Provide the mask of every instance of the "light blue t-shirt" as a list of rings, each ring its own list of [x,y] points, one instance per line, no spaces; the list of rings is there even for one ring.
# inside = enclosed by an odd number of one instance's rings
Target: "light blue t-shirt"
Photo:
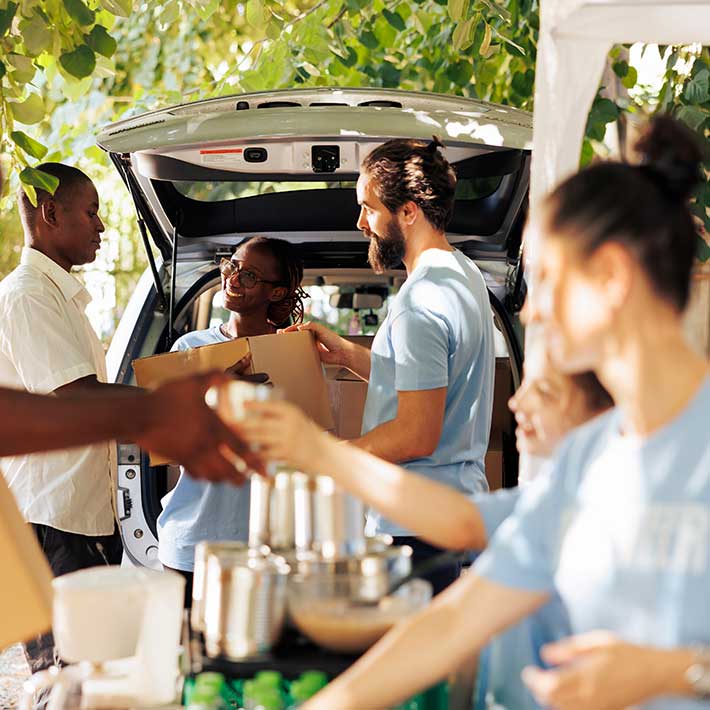
[[[568,612],[573,634],[599,629],[610,630],[631,643],[667,648],[710,644],[710,435],[710,379],[706,380],[682,413],[649,437],[622,436],[622,413],[616,409],[574,432],[563,444],[550,475],[537,480],[525,489],[513,515],[504,522],[474,567],[478,574],[494,582],[515,588],[559,594]],[[667,696],[643,705],[646,710],[697,710],[709,707],[707,702]]]
[[[491,420],[495,363],[493,323],[486,286],[478,267],[460,252],[432,249],[423,253],[417,265],[391,303],[388,314],[372,343],[370,375],[362,429],[363,434],[397,417],[398,391],[418,391],[447,387],[442,434],[437,448],[431,456],[401,463],[406,468],[446,484],[467,495],[487,490],[484,466]],[[416,534],[382,518],[376,511],[369,511],[367,534],[411,535]]]
[[[246,540],[248,536],[249,496],[248,484],[240,487],[227,483],[213,483],[193,479],[185,469],[181,467],[179,479],[175,488],[162,499],[163,510],[157,521],[159,544],[159,560],[169,567],[191,572],[194,567],[194,549],[197,543],[203,540]],[[201,346],[229,341],[217,326],[209,329],[191,332],[179,338],[172,347],[172,351],[182,351]]]
[[[481,652],[476,677],[476,689],[474,710],[539,710],[540,706],[521,678],[522,669],[529,665],[547,667],[540,657],[541,648],[546,644],[569,636],[571,632],[568,615],[559,597],[555,594],[552,599],[533,614],[497,635]],[[478,494],[472,498],[483,520],[488,541],[492,539],[497,529],[514,511],[523,489],[515,488],[501,490],[488,494]]]

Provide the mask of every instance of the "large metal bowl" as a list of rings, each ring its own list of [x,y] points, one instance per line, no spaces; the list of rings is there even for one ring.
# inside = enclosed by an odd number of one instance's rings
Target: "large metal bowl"
[[[311,640],[324,648],[341,653],[355,653],[364,651],[382,637],[393,625],[427,605],[431,598],[432,590],[430,583],[420,579],[414,579],[401,587],[392,595],[382,597],[375,603],[363,603],[359,596],[363,583],[362,576],[355,573],[318,575],[291,575],[288,584],[288,606],[290,618],[298,629]]]
[[[337,558],[325,558],[317,553],[300,553],[288,558],[293,574],[303,577],[332,577],[340,575],[352,575],[353,584],[357,583],[357,588],[352,591],[358,598],[375,601],[384,596],[393,583],[409,574],[411,570],[412,549],[408,546],[388,546],[386,540],[375,539],[370,542],[368,551],[362,555]]]

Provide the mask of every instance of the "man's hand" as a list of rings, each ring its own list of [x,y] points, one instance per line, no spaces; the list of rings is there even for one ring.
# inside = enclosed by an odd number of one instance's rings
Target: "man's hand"
[[[635,645],[622,641],[609,632],[597,631],[568,638],[545,646],[542,650],[542,656],[546,663],[560,667],[547,671],[534,667],[528,667],[523,670],[522,678],[540,704],[559,710],[624,710],[658,695],[674,693],[673,682],[669,682],[668,670],[672,665],[659,656],[668,652]]]
[[[365,380],[369,379],[370,365],[370,354],[368,349],[350,342],[324,326],[313,321],[301,324],[293,325],[278,332],[286,333],[300,331],[309,331],[315,334],[320,358],[323,364],[346,367]]]
[[[213,481],[228,481],[239,485],[243,484],[250,469],[263,473],[262,463],[232,429],[227,426],[205,402],[205,393],[209,387],[226,383],[231,379],[225,374],[214,373],[191,377],[166,384],[146,396],[147,427],[136,441],[144,448],[179,461],[193,476]]]

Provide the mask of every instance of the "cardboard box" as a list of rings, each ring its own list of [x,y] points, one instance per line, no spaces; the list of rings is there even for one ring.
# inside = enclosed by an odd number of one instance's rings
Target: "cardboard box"
[[[312,333],[304,331],[290,333],[240,338],[232,341],[199,347],[187,351],[162,354],[132,361],[137,383],[141,387],[152,389],[164,383],[187,375],[215,370],[226,370],[251,351],[252,357],[251,373],[266,372],[270,377],[270,381],[283,392],[285,399],[298,406],[324,429],[332,430],[334,426],[323,370]],[[168,463],[165,458],[150,455],[152,466]]]
[[[5,581],[0,586],[0,608],[2,612],[2,622],[0,626],[0,651],[13,643],[29,640],[43,632],[49,631],[52,621],[52,591],[51,587],[52,573],[30,526],[24,521],[4,478],[0,473],[0,567]]]
[[[494,491],[503,487],[503,471],[504,461],[503,452],[502,435],[500,431],[492,431],[490,437],[489,446],[484,460],[486,476],[490,490]]]
[[[500,431],[511,431],[513,423],[512,420],[512,415],[508,406],[508,402],[513,393],[513,382],[510,361],[506,356],[505,358],[496,358],[495,367],[494,394],[492,416],[491,432]]]
[[[367,395],[368,383],[354,376],[353,379],[336,379],[328,380],[328,392],[335,423],[334,434],[343,439],[353,439],[361,436],[362,420]]]

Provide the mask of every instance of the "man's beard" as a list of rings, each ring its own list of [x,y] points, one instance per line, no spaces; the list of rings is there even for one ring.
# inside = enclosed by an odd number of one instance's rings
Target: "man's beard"
[[[405,254],[406,246],[404,234],[394,217],[386,227],[384,235],[379,236],[367,231],[366,235],[370,240],[368,251],[368,261],[375,273],[380,274],[387,270],[397,268],[401,263]]]

